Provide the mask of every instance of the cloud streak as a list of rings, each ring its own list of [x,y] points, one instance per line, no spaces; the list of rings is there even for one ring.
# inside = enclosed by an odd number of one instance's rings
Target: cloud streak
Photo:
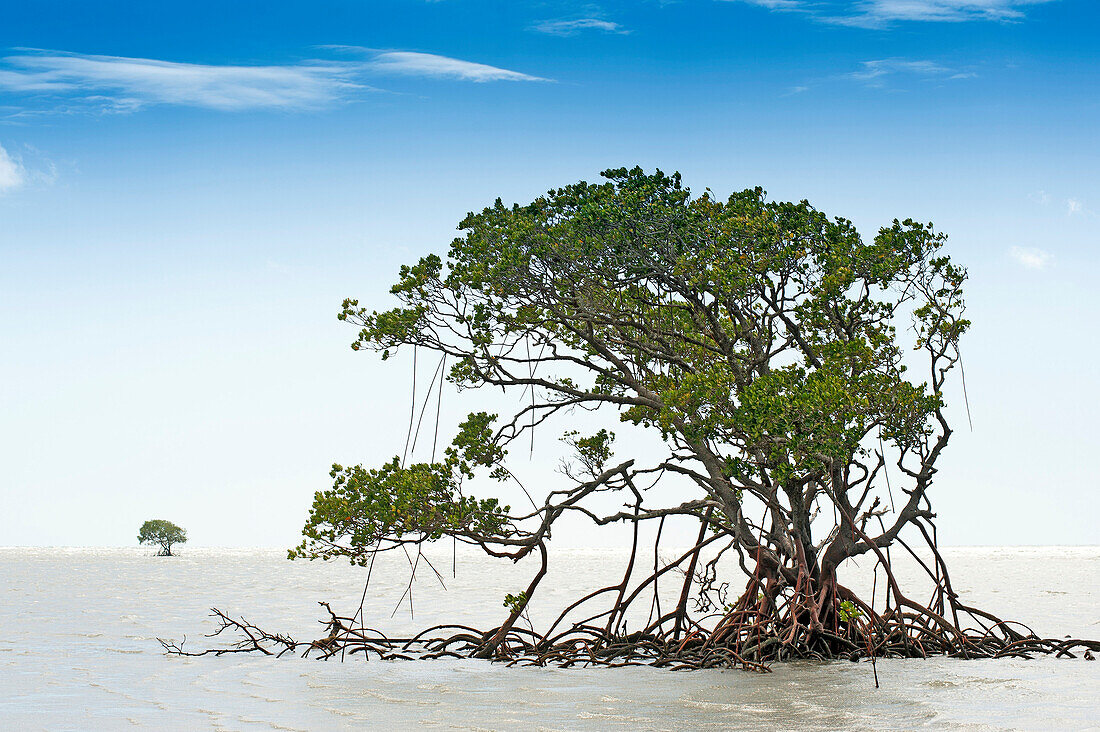
[[[404,51],[384,51],[376,53],[372,59],[363,64],[364,68],[380,73],[469,81],[480,83],[498,81],[517,81],[532,82],[549,80],[543,78],[488,65],[428,53]]]
[[[624,35],[631,33],[615,22],[594,18],[583,18],[567,20],[551,20],[543,21],[531,26],[531,30],[546,34],[560,36],[573,36],[588,30]]]
[[[370,55],[367,59],[350,61],[307,61],[294,64],[256,66],[199,64],[139,58],[29,50],[0,59],[0,91],[51,104],[53,109],[117,112],[128,112],[154,105],[177,105],[223,111],[271,110],[276,109],[296,111],[323,108],[367,92],[380,90],[364,82],[371,74],[391,74],[478,82],[499,81],[543,81],[538,77],[482,64],[426,53],[356,49]]]
[[[803,13],[823,22],[866,28],[882,28],[902,22],[963,22],[980,21],[1011,22],[1024,20],[1026,8],[1058,0],[860,0],[856,2],[840,2],[833,0],[726,0],[754,5],[776,11]]]
[[[0,90],[31,95],[49,95],[81,98],[97,106],[117,111],[129,111],[153,104],[169,104],[229,111],[278,108],[291,109],[315,108],[330,103],[354,90],[369,88],[352,81],[354,70],[346,64],[316,63],[276,66],[207,65],[136,58],[43,51],[5,57],[0,72]]]
[[[0,145],[0,195],[6,193],[22,186],[26,180],[26,176],[24,168],[18,160],[12,158],[4,148]]]
[[[844,75],[844,78],[860,82],[868,86],[878,88],[885,87],[890,78],[905,75],[926,79],[955,80],[973,78],[976,74],[968,72],[961,72],[929,60],[917,60],[898,58],[889,58],[861,62],[861,69]]]

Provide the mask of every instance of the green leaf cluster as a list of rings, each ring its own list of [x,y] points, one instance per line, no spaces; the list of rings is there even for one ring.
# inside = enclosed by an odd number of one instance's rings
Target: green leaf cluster
[[[504,607],[508,608],[510,612],[515,613],[527,603],[527,595],[526,591],[522,591],[516,594],[510,593],[506,594],[503,604]]]
[[[611,458],[612,447],[615,437],[615,433],[601,428],[596,434],[585,437],[581,436],[579,432],[574,430],[567,431],[561,439],[574,449],[575,456],[587,474],[594,478],[602,473],[607,462]]]
[[[495,465],[503,456],[494,444],[490,426],[495,416],[480,413],[470,415],[441,462],[402,465],[398,456],[378,468],[334,465],[330,474],[334,482],[331,489],[317,492],[303,533],[304,541],[289,552],[289,558],[327,559],[346,555],[354,564],[364,564],[372,552],[384,543],[432,541],[447,535],[481,541],[509,535],[508,506],[501,506],[496,498],[478,499],[461,494],[462,478],[473,478],[476,468]]]
[[[839,619],[843,622],[850,622],[863,617],[863,611],[850,600],[845,600],[840,602],[838,610]]]

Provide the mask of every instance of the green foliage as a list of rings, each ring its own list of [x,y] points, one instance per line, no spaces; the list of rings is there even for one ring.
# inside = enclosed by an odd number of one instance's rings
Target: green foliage
[[[504,607],[508,608],[510,612],[514,613],[519,611],[527,602],[527,595],[526,591],[522,591],[517,594],[506,594],[503,604]]]
[[[377,469],[367,469],[360,465],[349,467],[334,465],[330,474],[334,480],[332,489],[316,493],[308,521],[303,531],[304,541],[288,554],[289,558],[328,559],[345,555],[353,563],[364,564],[370,552],[388,541],[433,541],[445,535],[481,540],[503,537],[510,533],[507,518],[508,506],[500,506],[496,498],[480,500],[461,494],[460,486],[463,476],[473,477],[475,468],[487,464],[495,455],[486,426],[492,420],[488,414],[470,415],[442,462],[415,464],[403,467],[397,457]]]
[[[707,194],[692,200],[678,177],[623,169],[605,172],[611,182],[598,186],[581,183],[555,191],[529,205],[506,208],[500,203],[461,222],[468,234],[451,245],[449,273],[433,287],[422,285],[418,292],[436,293],[441,287],[476,303],[471,323],[474,343],[490,343],[509,330],[535,327],[591,356],[597,355],[592,340],[615,345],[615,354],[642,374],[638,386],[659,395],[660,408],[640,405],[626,411],[624,419],[696,440],[739,438],[768,448],[773,462],[791,462],[792,473],[814,469],[816,456],[846,457],[874,423],[884,428],[884,437],[910,445],[923,437],[938,397],[905,380],[890,320],[902,299],[923,288],[930,297],[916,312],[923,338],[958,338],[968,324],[957,317],[965,271],[936,256],[944,238],[922,223],[896,221],[867,244],[844,218],[831,220],[805,203],[768,203],[759,188],[732,195],[724,205]],[[805,345],[794,364],[775,370],[760,347],[767,332],[782,324],[775,310],[784,310]],[[361,334],[360,342],[396,343],[403,335],[376,313]],[[472,356],[456,377],[475,382],[493,366]],[[619,377],[594,382],[591,392],[617,394],[633,388]],[[593,321],[594,340],[574,331],[570,323]],[[431,298],[413,299],[412,310],[433,311]],[[440,273],[438,258],[422,260],[421,271]],[[707,307],[710,317],[691,306],[693,300]],[[553,293],[541,286],[550,279]]]
[[[164,556],[172,556],[171,548],[174,544],[185,543],[187,539],[186,531],[177,525],[169,521],[157,519],[145,521],[139,530],[137,538],[140,544],[145,544],[159,546],[161,550],[160,554]]]
[[[850,600],[845,600],[840,602],[838,611],[839,619],[843,622],[849,622],[863,617],[863,611]]]
[[[433,254],[402,268],[391,291],[399,306],[375,312],[346,299],[339,317],[360,328],[352,348],[378,351],[384,359],[410,344],[447,354],[451,367],[447,377],[457,388],[499,387],[538,394],[544,408],[611,406],[625,423],[655,430],[668,442],[675,466],[706,467],[706,489],[721,505],[718,514],[733,525],[746,491],[775,508],[780,490],[791,512],[775,523],[790,526],[807,518],[810,501],[860,473],[852,468],[879,438],[921,463],[908,474],[927,482],[936,454],[928,439],[947,432],[942,413],[942,377],[957,359],[957,342],[968,328],[962,294],[967,272],[941,253],[945,238],[928,224],[898,219],[866,242],[846,218],[829,218],[806,202],[770,202],[761,188],[743,190],[721,201],[708,192],[694,197],[677,175],[623,168],[605,171],[603,184],[581,182],[551,191],[526,205],[496,203],[464,219],[445,259]],[[461,485],[482,472],[497,482],[509,477],[506,446],[519,432],[516,419],[497,428],[494,414],[470,414],[440,463],[333,469],[334,488],[317,494],[302,544],[291,556],[351,556],[355,562],[383,542],[456,536],[476,542],[515,535],[504,506],[463,496]],[[586,473],[596,476],[609,461],[614,434],[604,428],[591,437],[567,430],[562,435]],[[927,382],[908,377],[897,327],[909,327],[932,364]]]
[[[566,432],[560,440],[573,447],[576,457],[587,474],[594,478],[601,474],[611,455],[611,446],[615,438],[615,433],[601,428],[596,434],[588,437],[581,437],[579,432],[574,430]]]
[[[493,432],[492,425],[497,416],[481,412],[468,415],[467,419],[459,425],[459,430],[450,447],[446,449],[447,466],[455,468],[467,478],[473,478],[475,470],[480,467],[494,468],[490,473],[496,480],[502,480],[507,477],[506,471],[498,470],[507,453],[500,445]]]

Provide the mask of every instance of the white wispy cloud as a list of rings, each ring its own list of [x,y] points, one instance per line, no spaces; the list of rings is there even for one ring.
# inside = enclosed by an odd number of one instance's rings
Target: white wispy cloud
[[[1044,249],[1015,246],[1010,249],[1009,254],[1015,261],[1027,269],[1038,270],[1044,269],[1052,259],[1052,255]]]
[[[467,61],[429,53],[405,51],[382,51],[375,54],[372,59],[365,63],[364,67],[374,72],[477,82],[506,81],[548,81],[548,79],[485,64]]]
[[[929,60],[909,60],[896,58],[865,61],[861,63],[864,69],[848,74],[849,78],[861,80],[873,80],[890,74],[902,72],[924,75],[940,75],[945,74],[950,70]]]
[[[1084,209],[1083,205],[1080,200],[1073,198],[1068,198],[1066,204],[1067,214],[1072,215],[1082,213]]]
[[[798,10],[806,10],[809,3],[802,0],[732,0],[771,9],[793,11]]]
[[[253,66],[196,64],[150,59],[44,51],[33,51],[0,59],[0,89],[23,94],[52,95],[83,99],[94,106],[126,112],[152,104],[170,104],[231,111],[270,108],[307,109],[329,104],[353,91],[369,88],[352,80],[356,69],[347,64],[313,62],[289,65]]]
[[[380,91],[364,81],[373,74],[395,74],[480,82],[495,81],[543,81],[538,77],[483,64],[426,53],[354,49],[362,58],[341,61],[315,60],[283,65],[250,66],[205,64],[40,50],[24,49],[0,60],[0,91],[22,96],[59,111],[99,111],[130,112],[150,105],[165,104],[229,111],[268,109],[300,110],[321,108],[369,91]]]
[[[25,170],[20,162],[12,157],[3,146],[0,146],[0,195],[20,187],[26,180]]]
[[[594,18],[581,18],[579,19],[542,21],[531,26],[532,30],[547,34],[561,36],[573,36],[585,31],[591,30],[624,35],[630,32],[615,22]]]
[[[1004,22],[1022,20],[1025,16],[1023,7],[1040,4],[1054,0],[866,0],[855,4],[852,14],[845,16],[838,16],[836,20],[853,25],[879,26],[898,21],[943,22],[962,22],[979,20]]]
[[[1058,0],[860,0],[856,2],[840,2],[836,0],[726,0],[745,3],[779,11],[804,13],[824,22],[861,27],[876,28],[888,26],[901,22],[952,22],[985,21],[1010,22],[1025,19],[1027,7]]]
[[[861,62],[861,69],[842,75],[846,78],[857,81],[873,87],[883,87],[892,76],[906,75],[929,79],[957,80],[975,77],[976,74],[958,71],[929,60],[917,60],[898,58],[889,58]]]

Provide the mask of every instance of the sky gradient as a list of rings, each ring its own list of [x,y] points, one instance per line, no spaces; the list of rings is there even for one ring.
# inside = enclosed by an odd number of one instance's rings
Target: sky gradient
[[[588,3],[377,0],[310,3],[0,3],[0,500],[0,544],[125,545],[148,517],[168,518],[188,528],[194,544],[294,545],[314,491],[327,487],[330,463],[379,463],[402,449],[410,364],[385,365],[347,348],[354,332],[335,318],[344,297],[388,308],[387,290],[399,265],[447,246],[464,214],[501,199],[525,203],[547,189],[632,164],[681,171],[688,186],[722,195],[757,184],[782,201],[806,199],[830,215],[850,217],[867,237],[896,217],[931,221],[950,236],[949,252],[970,270],[969,312],[975,326],[962,346],[974,429],[958,429],[932,494],[945,544],[1097,544],[1097,367],[1100,176],[1100,5],[1084,0],[653,1]],[[532,472],[553,479],[554,445],[537,450]],[[959,427],[966,423],[960,393],[947,395]],[[447,402],[452,418],[471,400]]]

